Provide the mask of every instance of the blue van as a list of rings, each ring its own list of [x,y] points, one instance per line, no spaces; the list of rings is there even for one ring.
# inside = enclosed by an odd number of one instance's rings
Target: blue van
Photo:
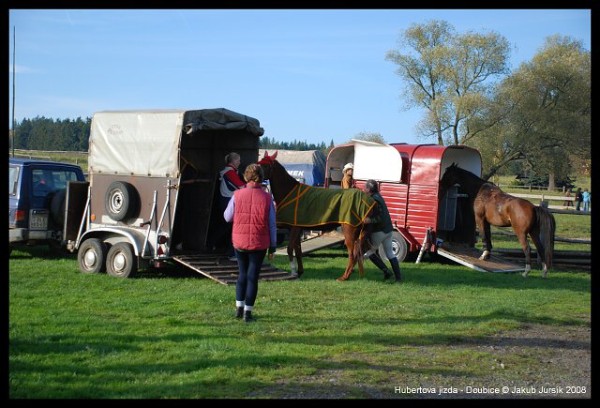
[[[9,182],[9,254],[16,245],[49,245],[56,248],[64,245],[63,234],[65,215],[66,190],[70,181],[85,182],[85,176],[81,167],[73,164],[32,159],[14,158],[9,158],[8,172]]]

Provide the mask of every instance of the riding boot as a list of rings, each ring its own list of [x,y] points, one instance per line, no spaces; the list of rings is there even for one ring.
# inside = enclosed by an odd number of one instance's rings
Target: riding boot
[[[243,318],[244,322],[252,322],[256,320],[256,318],[252,315],[252,311],[250,310],[245,310],[244,312],[244,316]]]
[[[384,276],[384,280],[386,280],[390,278],[391,277],[391,273],[380,257],[375,253],[374,253],[369,256],[369,258],[379,269],[383,271]]]
[[[395,257],[391,259],[389,259],[394,273],[395,278],[395,282],[400,283],[401,281],[401,273],[399,263],[397,258]]]

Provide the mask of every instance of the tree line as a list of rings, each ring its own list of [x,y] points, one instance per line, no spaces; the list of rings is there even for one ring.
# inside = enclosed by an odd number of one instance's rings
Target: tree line
[[[384,58],[397,66],[396,72],[404,85],[401,94],[406,108],[419,107],[426,112],[416,130],[417,136],[426,143],[433,141],[441,145],[466,145],[477,148],[481,152],[484,166],[483,178],[488,179],[495,175],[514,174],[531,178],[546,179],[550,189],[573,176],[590,173],[591,163],[591,54],[578,40],[558,35],[549,37],[530,61],[523,62],[512,72],[509,65],[510,43],[499,33],[457,33],[452,25],[444,21],[434,20],[424,24],[414,24],[400,34],[398,48],[387,52]],[[37,117],[24,120],[15,126],[14,147],[18,149],[87,151],[91,118],[55,119]],[[260,141],[260,148],[294,150],[322,150],[325,154],[333,147],[333,143],[308,144],[304,141],[282,142],[264,136]],[[375,130],[370,132],[362,132],[347,139],[362,139],[384,143],[386,138]]]
[[[66,119],[54,119],[43,117],[38,117],[31,119],[26,118],[15,126],[14,149],[27,150],[66,151],[88,151],[91,122],[91,118],[78,118],[74,120]],[[278,142],[274,138],[262,137],[259,141],[259,148],[266,149],[293,150],[319,150],[326,152],[334,146],[332,139],[328,147],[324,142],[316,144],[304,141]]]

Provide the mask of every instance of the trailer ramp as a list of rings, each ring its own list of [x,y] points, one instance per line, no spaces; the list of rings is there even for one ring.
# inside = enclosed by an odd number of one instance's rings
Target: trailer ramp
[[[514,272],[522,272],[525,270],[524,263],[520,265],[513,263],[502,257],[496,254],[492,253],[487,261],[478,259],[482,252],[475,248],[463,246],[454,246],[444,243],[443,247],[437,249],[437,254],[458,263],[479,271],[486,272],[501,272],[505,273]]]
[[[305,254],[313,252],[317,250],[326,248],[334,246],[340,244],[344,242],[344,237],[342,233],[336,230],[324,233],[318,236],[309,238],[302,241],[301,242],[302,253]],[[281,255],[287,255],[287,247],[277,248],[276,254]]]
[[[210,254],[196,254],[192,255],[179,255],[171,257],[173,260],[197,272],[206,277],[224,285],[235,284],[238,277],[238,264],[234,261],[230,261],[227,256]],[[296,276],[292,276],[289,272],[279,269],[269,263],[264,262],[258,279],[262,281],[287,280],[293,280],[298,278]]]

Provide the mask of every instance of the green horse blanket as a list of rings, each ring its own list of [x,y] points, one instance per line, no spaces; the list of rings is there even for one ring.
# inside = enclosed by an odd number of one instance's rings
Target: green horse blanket
[[[355,227],[362,223],[371,209],[376,203],[370,196],[358,189],[331,189],[320,187],[314,187],[300,183],[294,187],[276,207],[276,217],[277,223],[289,226],[314,227],[334,223],[349,224]]]

